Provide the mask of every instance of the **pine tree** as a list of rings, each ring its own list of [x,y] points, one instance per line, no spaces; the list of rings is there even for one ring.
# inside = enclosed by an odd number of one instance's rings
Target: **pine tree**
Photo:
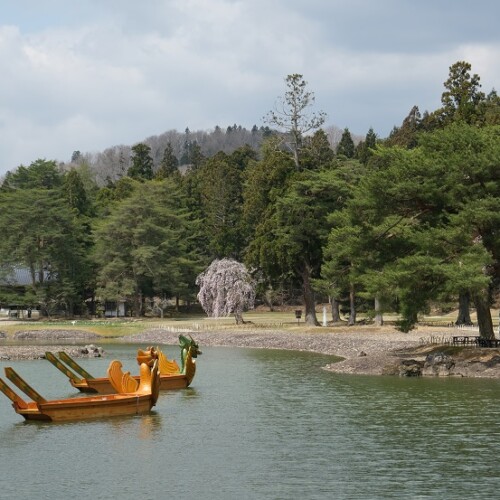
[[[345,128],[342,135],[341,139],[336,149],[336,154],[339,156],[343,156],[347,158],[353,158],[355,151],[355,146],[348,128]]]
[[[356,153],[356,157],[358,158],[360,162],[366,165],[371,157],[376,146],[377,137],[373,129],[374,128],[370,128],[365,137],[365,140],[361,142],[358,146]]]
[[[155,176],[159,179],[170,177],[179,173],[178,167],[179,163],[178,159],[174,154],[172,145],[169,141],[166,148],[165,148],[162,160],[160,164],[160,168]]]
[[[131,159],[132,163],[127,172],[127,175],[132,178],[141,181],[153,179],[153,160],[150,154],[151,150],[150,146],[143,143],[140,143],[132,147],[132,155]]]

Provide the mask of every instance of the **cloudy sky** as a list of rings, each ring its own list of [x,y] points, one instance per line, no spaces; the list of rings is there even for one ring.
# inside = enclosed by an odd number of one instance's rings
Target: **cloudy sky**
[[[206,130],[236,124],[249,128],[264,125],[262,117],[273,108],[277,97],[284,93],[286,74],[301,73],[316,97],[316,109],[327,112],[327,124],[349,129],[354,134],[365,135],[371,126],[380,137],[386,137],[394,125],[399,125],[414,104],[430,112],[438,107],[451,64],[462,59],[472,64],[472,72],[480,75],[483,91],[500,90],[500,2],[496,0],[293,0],[144,0],[0,0],[0,174],[40,158],[68,161],[73,151],[96,152],[118,144],[132,145],[148,137],[174,129]]]

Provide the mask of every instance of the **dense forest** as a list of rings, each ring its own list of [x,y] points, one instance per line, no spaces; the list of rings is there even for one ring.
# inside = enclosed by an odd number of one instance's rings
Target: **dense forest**
[[[29,270],[32,285],[22,289],[0,287],[0,303],[14,303],[70,315],[95,313],[99,303],[126,300],[134,315],[157,314],[169,305],[191,304],[196,300],[196,276],[216,258],[228,257],[245,263],[258,284],[257,299],[269,305],[301,302],[308,325],[318,324],[314,305],[318,300],[331,302],[333,321],[346,313],[350,325],[356,324],[356,313],[364,312],[380,323],[385,312],[399,312],[399,328],[407,332],[430,307],[459,308],[458,323],[470,322],[469,307],[475,307],[482,337],[494,336],[490,307],[498,297],[500,281],[500,99],[494,90],[487,94],[481,91],[480,78],[465,61],[451,65],[438,110],[421,112],[417,107],[383,140],[371,128],[363,138],[353,137],[349,130],[324,130],[325,113],[312,111],[314,96],[300,74],[288,75],[282,102],[266,115],[266,126],[249,130],[236,125],[208,132],[169,132],[129,147],[116,147],[94,156],[76,151],[67,165],[40,158],[5,175],[0,188],[0,280],[18,266]]]

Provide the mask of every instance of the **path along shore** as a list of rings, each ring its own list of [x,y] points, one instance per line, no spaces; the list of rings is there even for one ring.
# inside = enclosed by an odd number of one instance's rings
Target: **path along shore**
[[[205,346],[222,346],[281,349],[314,352],[344,358],[340,361],[334,360],[323,368],[332,372],[354,374],[379,375],[391,373],[391,368],[396,366],[406,359],[425,359],[429,345],[448,339],[457,334],[457,330],[453,328],[442,328],[420,327],[408,333],[397,332],[392,326],[380,327],[360,326],[330,328],[326,331],[320,328],[307,331],[299,328],[292,330],[258,329],[245,328],[189,332],[199,344],[201,349]],[[47,347],[37,343],[44,339],[53,342],[58,340],[71,341],[82,345],[99,344],[100,335],[75,330],[51,330],[22,331],[16,332],[16,338],[23,340],[23,346],[0,345],[0,360],[21,359],[32,359],[44,357]],[[500,353],[498,349],[478,349],[465,361],[457,359],[453,375],[458,376],[500,378]],[[150,345],[177,345],[179,332],[161,328],[152,328],[130,337],[122,338],[122,342]],[[51,351],[64,350],[73,356],[83,356],[74,345],[63,344],[59,346],[50,345]],[[30,340],[37,341],[30,344]]]

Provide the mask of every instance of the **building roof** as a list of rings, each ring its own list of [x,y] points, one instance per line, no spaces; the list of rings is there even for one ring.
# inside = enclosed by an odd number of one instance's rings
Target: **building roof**
[[[4,267],[0,268],[0,285],[15,286],[24,286],[31,285],[32,281],[31,274],[29,268],[20,266],[8,267],[10,268]],[[48,271],[44,271],[44,280],[48,280],[50,275]],[[38,272],[35,280],[38,281]]]

